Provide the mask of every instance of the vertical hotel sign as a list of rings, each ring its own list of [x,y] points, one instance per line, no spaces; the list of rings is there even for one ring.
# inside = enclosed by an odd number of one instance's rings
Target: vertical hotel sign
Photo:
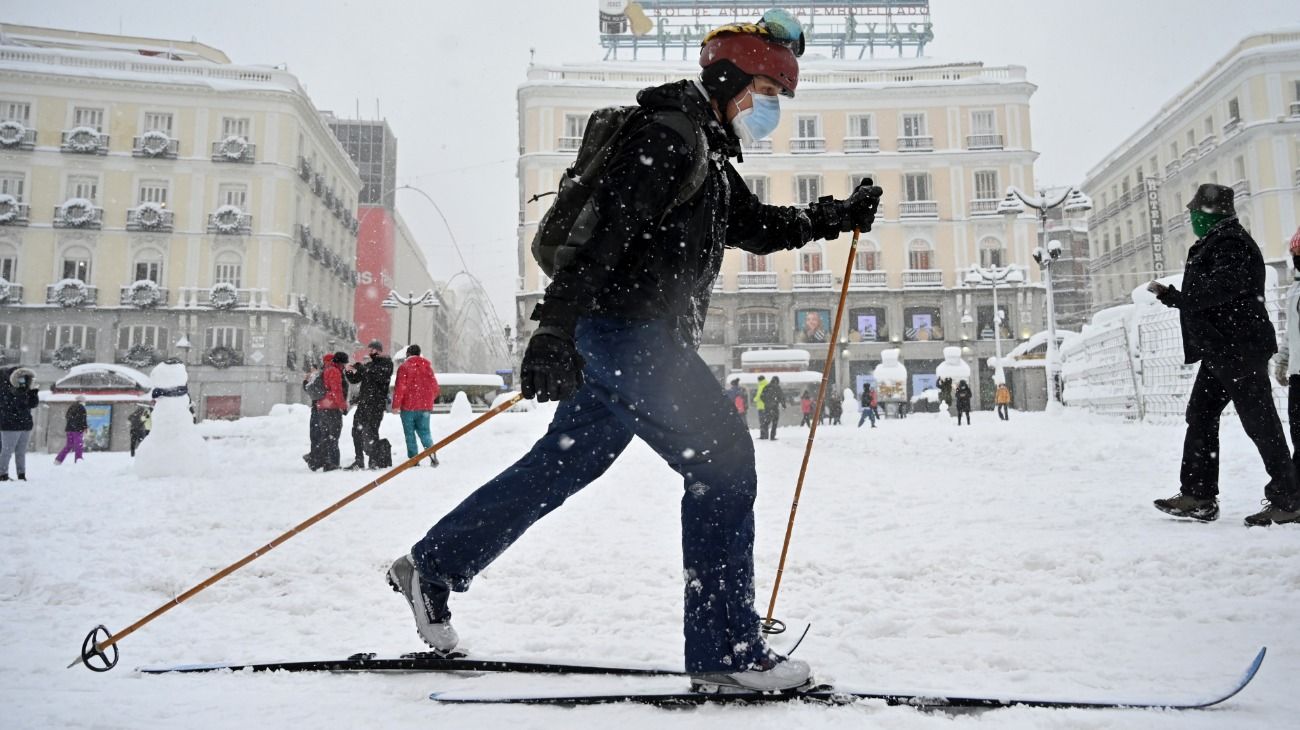
[[[1153,261],[1153,278],[1158,279],[1165,275],[1165,265],[1163,223],[1159,199],[1159,184],[1157,180],[1148,177],[1144,182],[1150,229],[1151,245]]]

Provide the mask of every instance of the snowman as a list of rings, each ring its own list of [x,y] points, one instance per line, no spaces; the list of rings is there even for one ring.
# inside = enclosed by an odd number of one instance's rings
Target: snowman
[[[188,375],[183,362],[167,361],[157,365],[150,374],[155,402],[152,417],[152,429],[136,451],[135,469],[138,477],[200,476],[208,470],[209,460],[206,446],[193,420],[187,387]]]

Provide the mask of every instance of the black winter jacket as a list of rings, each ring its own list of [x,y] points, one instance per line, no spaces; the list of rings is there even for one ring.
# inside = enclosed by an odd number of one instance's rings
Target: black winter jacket
[[[348,381],[359,385],[355,403],[358,409],[373,412],[386,410],[388,405],[389,384],[393,373],[393,361],[388,357],[380,355],[373,357],[367,362],[357,364],[352,372],[345,372]]]
[[[0,368],[0,431],[30,431],[34,426],[31,410],[39,404],[38,392],[35,388],[24,389],[14,388],[10,382],[10,377],[17,367]]]
[[[700,192],[686,202],[667,211],[692,166],[697,139],[687,139],[650,115],[634,118],[596,185],[594,196],[599,222],[591,240],[556,274],[531,318],[543,324],[570,331],[579,315],[590,314],[637,319],[668,319],[674,321],[680,337],[691,346],[697,344],[725,247],[732,246],[760,255],[798,247],[813,239],[813,223],[802,209],[761,204],[727,158],[740,152],[735,135],[718,121],[703,91],[692,80],[685,80],[642,90],[636,98],[641,108],[680,110],[704,129],[709,148],[708,171]]]
[[[971,388],[966,384],[963,383],[958,385],[955,391],[956,405],[959,410],[968,411],[971,409],[971,403],[973,394]]]
[[[1185,360],[1189,364],[1205,358],[1267,359],[1277,351],[1276,335],[1265,306],[1265,265],[1258,246],[1236,218],[1229,218],[1217,224],[1190,248],[1182,280],[1183,291],[1170,286],[1159,298],[1166,306],[1179,308]]]
[[[69,407],[66,413],[65,424],[65,432],[83,432],[88,429],[86,409],[82,403],[74,402]]]

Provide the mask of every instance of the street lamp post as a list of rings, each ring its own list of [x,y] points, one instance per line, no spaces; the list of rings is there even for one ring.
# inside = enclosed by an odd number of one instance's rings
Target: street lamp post
[[[411,345],[412,331],[413,309],[418,306],[429,308],[439,307],[441,303],[431,288],[417,298],[410,291],[405,298],[392,289],[380,305],[385,308],[393,309],[404,305],[408,310],[408,323],[406,345]]]
[[[1003,369],[1000,332],[1002,320],[1002,314],[998,305],[997,290],[998,284],[1016,284],[1024,282],[1024,275],[1018,267],[1010,266],[984,268],[972,265],[964,277],[965,282],[969,287],[987,283],[992,289],[996,367],[993,379],[998,385],[1006,381]]]
[[[1038,212],[1040,245],[1034,249],[1033,257],[1040,267],[1045,285],[1048,333],[1046,353],[1046,377],[1048,393],[1048,407],[1054,409],[1060,405],[1056,381],[1058,369],[1058,352],[1055,325],[1055,314],[1051,263],[1061,255],[1062,247],[1059,241],[1048,241],[1047,234],[1048,211],[1061,206],[1064,213],[1081,213],[1092,209],[1092,203],[1089,197],[1074,187],[1067,187],[1059,195],[1049,198],[1044,190],[1038,196],[1028,197],[1018,187],[1010,186],[1006,196],[999,204],[997,211],[1012,219],[1024,212],[1023,203]]]

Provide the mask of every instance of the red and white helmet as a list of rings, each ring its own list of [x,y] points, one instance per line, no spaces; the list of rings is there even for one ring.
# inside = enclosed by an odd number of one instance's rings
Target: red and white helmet
[[[796,56],[789,46],[769,39],[760,33],[738,32],[728,32],[725,28],[710,34],[703,44],[700,57],[700,67],[706,68],[723,61],[728,61],[748,76],[766,76],[782,87],[783,95],[793,98],[797,86],[799,70]]]

